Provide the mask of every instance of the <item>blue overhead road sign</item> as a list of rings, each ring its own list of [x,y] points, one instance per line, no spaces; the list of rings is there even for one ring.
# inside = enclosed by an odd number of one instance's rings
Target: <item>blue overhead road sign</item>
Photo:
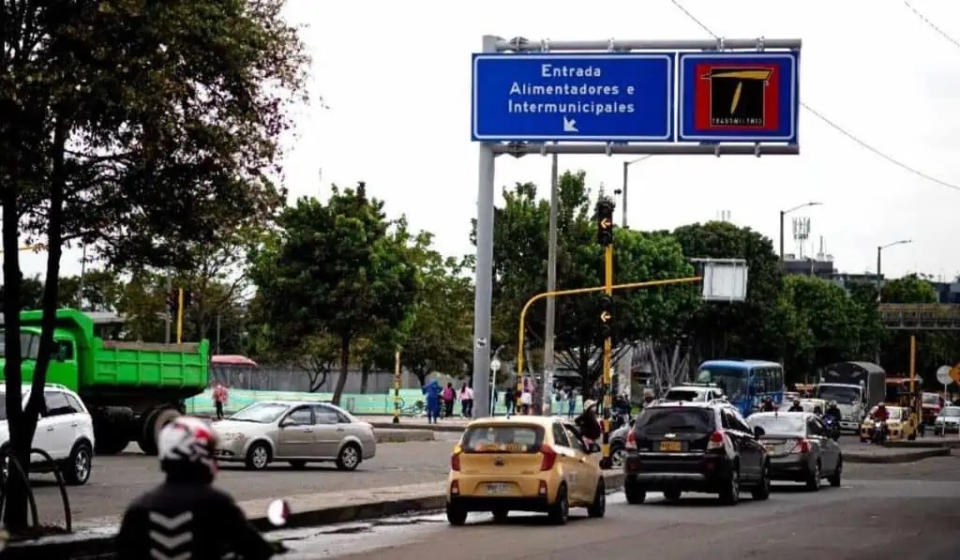
[[[797,143],[798,85],[798,51],[785,52],[680,53],[679,58],[679,91],[678,140],[683,141],[734,141],[761,142],[765,141]]]
[[[626,54],[610,53],[598,55],[554,54],[473,54],[472,120],[471,133],[473,140],[486,141],[637,141],[668,142],[674,140],[673,121],[674,53]]]

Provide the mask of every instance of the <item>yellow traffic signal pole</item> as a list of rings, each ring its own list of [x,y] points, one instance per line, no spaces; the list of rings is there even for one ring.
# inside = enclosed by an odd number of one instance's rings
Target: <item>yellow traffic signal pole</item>
[[[620,284],[618,285],[607,284],[603,286],[543,292],[532,296],[525,304],[521,311],[518,334],[517,365],[518,391],[522,389],[523,353],[525,318],[530,307],[539,300],[549,297],[556,297],[591,293],[604,292],[608,295],[612,294],[615,290],[635,289],[694,283],[702,281],[702,276],[689,277]],[[604,380],[605,392],[610,383],[611,338],[607,337],[604,343]],[[608,281],[612,280],[612,246],[605,249],[609,255],[606,261],[606,276]],[[609,459],[608,433],[609,421],[605,419],[604,434],[604,458]],[[605,397],[605,407],[610,398],[609,393]]]
[[[916,424],[914,427],[914,434],[916,435],[918,427],[923,420],[922,411],[922,396],[916,391],[916,336],[911,333],[910,342],[910,378],[911,410],[911,415],[916,415]]]
[[[610,448],[609,439],[611,423],[611,415],[613,399],[612,390],[611,365],[612,341],[609,329],[603,343],[603,357],[602,362],[603,366],[602,377],[603,382],[602,421],[603,432],[602,441],[602,466],[607,469],[610,464]],[[613,244],[604,247],[605,287],[604,293],[612,298],[613,288]]]
[[[400,421],[399,418],[400,399],[399,392],[401,381],[400,350],[395,351],[395,366],[393,386],[394,390],[394,402],[393,423],[398,425]]]
[[[177,325],[176,324],[177,332],[176,331],[177,338],[177,344],[181,344],[182,340],[184,299],[184,289],[179,287],[178,292],[178,302]]]

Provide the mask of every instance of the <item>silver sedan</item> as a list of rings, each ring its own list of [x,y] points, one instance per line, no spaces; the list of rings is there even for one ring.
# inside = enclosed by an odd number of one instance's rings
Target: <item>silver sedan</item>
[[[340,470],[354,470],[362,461],[375,457],[376,441],[372,425],[360,421],[346,411],[331,404],[282,401],[264,401],[250,405],[227,419],[213,424],[219,436],[217,456],[220,461],[244,462],[248,469],[262,470],[272,461],[286,461],[295,468],[303,468],[307,462],[334,461]]]

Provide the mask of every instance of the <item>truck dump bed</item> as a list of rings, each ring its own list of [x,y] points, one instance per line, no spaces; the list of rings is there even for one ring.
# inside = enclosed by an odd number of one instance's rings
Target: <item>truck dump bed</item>
[[[183,389],[194,388],[199,392],[206,388],[208,371],[208,344],[206,340],[198,344],[165,344],[136,342],[104,341],[95,337],[93,344],[93,366],[82,373],[81,386],[94,390],[97,386],[122,387],[153,387],[167,389]]]

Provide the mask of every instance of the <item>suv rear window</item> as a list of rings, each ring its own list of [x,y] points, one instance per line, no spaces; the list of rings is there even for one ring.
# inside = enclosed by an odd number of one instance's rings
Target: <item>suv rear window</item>
[[[649,434],[662,434],[670,432],[688,432],[705,433],[714,431],[714,411],[705,409],[689,407],[659,407],[645,410],[638,418],[635,425],[638,436],[642,437]]]
[[[675,389],[667,392],[664,398],[665,401],[693,401],[700,400],[701,394],[700,392],[693,390],[687,390]]]
[[[539,452],[543,439],[543,428],[536,426],[521,426],[490,425],[472,427],[464,433],[462,447],[465,453],[530,453]]]

